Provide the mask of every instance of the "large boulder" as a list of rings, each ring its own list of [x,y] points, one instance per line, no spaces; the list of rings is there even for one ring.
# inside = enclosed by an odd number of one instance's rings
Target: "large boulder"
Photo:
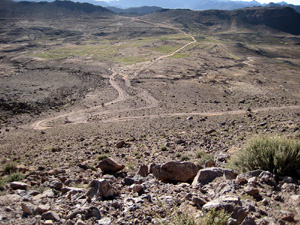
[[[241,224],[246,217],[247,215],[246,211],[242,206],[242,204],[238,196],[221,196],[221,197],[213,200],[203,205],[203,209],[206,210],[223,210],[230,214],[232,218],[236,220],[236,224]]]
[[[108,173],[112,173],[117,172],[123,169],[124,169],[125,166],[120,164],[119,164],[111,159],[109,158],[107,158],[103,160],[97,165],[97,168],[100,168],[103,172]]]
[[[164,164],[160,166],[152,166],[152,171],[155,177],[160,180],[163,181],[188,182],[190,182],[193,180],[197,173],[199,169],[196,165],[191,162],[180,162],[172,161]]]
[[[211,182],[216,178],[219,177],[223,177],[227,179],[234,179],[237,177],[237,173],[232,170],[219,167],[209,167],[211,168],[207,168],[199,170],[195,178],[194,179],[192,184],[193,188],[197,187],[199,184],[203,185],[207,184]]]
[[[89,188],[86,194],[89,198],[97,197],[106,198],[110,198],[115,196],[119,194],[118,193],[117,190],[113,187],[111,182],[107,180],[103,179],[98,179],[100,180],[94,180],[90,183]]]

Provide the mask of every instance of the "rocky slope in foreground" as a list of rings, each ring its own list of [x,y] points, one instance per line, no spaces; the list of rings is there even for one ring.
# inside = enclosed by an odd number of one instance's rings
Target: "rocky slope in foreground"
[[[0,197],[0,224],[47,224],[157,224],[174,224],[187,215],[205,219],[205,214],[213,209],[220,210],[222,209],[229,213],[230,217],[227,224],[294,224],[300,221],[300,199],[299,186],[296,180],[291,177],[277,177],[266,171],[254,171],[243,174],[238,174],[232,170],[221,167],[229,156],[225,153],[215,153],[214,162],[206,161],[206,167],[202,169],[190,162],[177,162],[173,161],[160,165],[152,164],[148,166],[142,166],[135,168],[133,173],[127,173],[121,170],[125,167],[109,158],[102,160],[95,167],[89,166],[96,162],[90,160],[71,167],[48,169],[44,167],[34,168],[17,168],[21,171],[26,171],[26,178],[20,182],[7,183],[4,188],[6,194]],[[118,147],[124,146],[123,141]]]

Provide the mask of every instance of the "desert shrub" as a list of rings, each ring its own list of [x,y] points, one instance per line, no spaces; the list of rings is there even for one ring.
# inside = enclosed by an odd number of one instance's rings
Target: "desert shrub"
[[[300,142],[294,139],[289,139],[285,137],[277,136],[255,136],[246,143],[245,145],[236,155],[232,157],[228,164],[229,167],[239,172],[243,172],[255,170],[259,169],[268,171],[274,174],[283,175],[293,175],[296,170],[300,168]]]
[[[179,212],[168,215],[166,219],[161,221],[159,224],[164,224],[185,225],[226,225],[230,216],[228,213],[223,210],[216,210],[212,209],[214,210],[210,210],[203,215],[203,216],[196,218],[193,216],[187,213],[183,212]]]
[[[186,161],[190,160],[189,156],[184,154],[185,155],[181,155],[180,160],[181,161]]]
[[[13,162],[8,162],[4,164],[2,165],[4,166],[2,166],[5,173],[9,173],[8,174],[16,171],[16,164]]]
[[[97,159],[100,161],[105,159],[109,157],[108,156],[104,154],[100,154],[102,155],[99,155]]]
[[[161,151],[167,151],[167,146],[163,145],[161,145],[160,148]]]
[[[200,165],[204,165],[206,161],[209,161],[214,162],[214,156],[213,154],[205,153],[206,152],[199,150],[201,151],[197,151],[195,155],[196,158],[199,159],[198,162]]]
[[[226,225],[228,220],[230,217],[230,216],[226,211],[222,210],[216,210],[212,209],[205,213],[203,217],[200,218],[201,223],[199,224],[212,225]]]
[[[18,172],[10,174],[8,177],[7,176],[5,180],[7,181],[5,182],[10,182],[19,181],[25,179],[26,176],[24,174]]]

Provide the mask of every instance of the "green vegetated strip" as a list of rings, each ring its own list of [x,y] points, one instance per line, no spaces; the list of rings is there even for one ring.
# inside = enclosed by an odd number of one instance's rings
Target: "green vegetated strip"
[[[115,58],[115,55],[120,51],[129,48],[133,48],[142,47],[146,45],[150,45],[158,41],[164,40],[173,41],[171,40],[178,42],[173,45],[164,45],[157,47],[153,48],[149,48],[149,50],[166,54],[172,53],[183,45],[177,43],[180,41],[185,41],[190,38],[185,36],[180,34],[181,35],[176,35],[153,37],[143,37],[136,39],[127,41],[127,40],[122,43],[116,43],[104,42],[102,41],[97,44],[94,41],[88,42],[82,45],[71,45],[58,47],[58,48],[43,52],[39,54],[35,54],[34,56],[46,59],[57,59],[66,58],[70,56],[85,57],[91,57],[95,59],[114,59],[115,62],[121,62],[127,64],[131,64],[144,61],[151,60],[150,56],[146,56],[127,55],[129,56]]]
[[[122,57],[116,58],[113,60],[116,62],[123,63],[127,65],[130,65],[142,62],[149,61],[151,60],[151,57],[144,56],[146,57],[140,56],[130,56],[126,57]]]

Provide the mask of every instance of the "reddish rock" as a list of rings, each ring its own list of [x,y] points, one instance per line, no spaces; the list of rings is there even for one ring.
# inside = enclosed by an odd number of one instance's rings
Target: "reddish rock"
[[[120,164],[119,164],[111,159],[109,158],[107,158],[103,160],[98,164],[97,168],[100,168],[103,172],[107,173],[111,173],[120,171],[120,170],[124,169],[125,166]]]
[[[156,169],[155,173],[153,173],[156,178],[163,181],[170,181],[187,182],[192,181],[196,175],[199,169],[196,165],[190,162],[178,162],[172,161],[166,163],[162,165],[158,168],[154,168]]]

